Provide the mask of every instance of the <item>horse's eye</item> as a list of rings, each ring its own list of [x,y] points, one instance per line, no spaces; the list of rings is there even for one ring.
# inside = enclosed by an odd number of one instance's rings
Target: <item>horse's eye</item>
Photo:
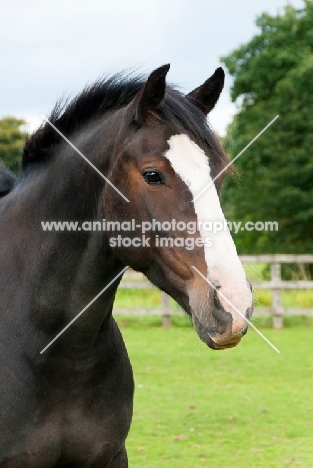
[[[159,185],[164,184],[164,179],[162,175],[162,174],[155,170],[145,170],[142,174],[143,177],[146,182],[150,185]]]

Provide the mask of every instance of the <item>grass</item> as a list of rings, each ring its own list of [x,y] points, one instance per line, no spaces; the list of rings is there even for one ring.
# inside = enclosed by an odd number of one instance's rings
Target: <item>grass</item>
[[[159,318],[118,318],[134,369],[136,385],[134,417],[127,444],[131,467],[144,468],[252,468],[313,467],[313,369],[312,348],[313,322],[308,322],[305,326],[295,322],[292,327],[281,330],[263,329],[264,334],[282,351],[278,355],[251,329],[238,347],[220,352],[210,350],[199,340],[184,316],[174,318],[175,326],[169,329],[159,328]]]
[[[117,317],[129,352],[135,375],[136,387],[133,424],[127,441],[130,466],[138,468],[258,468],[313,467],[313,356],[312,351],[313,317],[284,317],[284,330],[273,330],[271,316],[257,316],[257,307],[268,307],[271,303],[271,292],[266,290],[254,291],[256,311],[252,321],[281,352],[277,355],[252,329],[236,348],[219,352],[209,350],[197,337],[185,315],[172,317],[173,328],[161,328],[161,317],[152,316],[142,317]],[[119,287],[115,303],[115,307],[144,308],[160,308],[160,293],[156,290],[127,290]],[[284,307],[313,307],[313,290],[287,290],[282,292],[282,302]],[[269,279],[263,264],[245,266],[248,276],[254,281]]]

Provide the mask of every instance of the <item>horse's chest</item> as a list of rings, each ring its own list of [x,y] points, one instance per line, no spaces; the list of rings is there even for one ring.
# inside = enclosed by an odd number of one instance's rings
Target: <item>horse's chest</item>
[[[74,402],[69,406],[62,406],[62,411],[55,409],[33,427],[28,427],[26,433],[20,430],[16,435],[16,439],[11,450],[4,457],[1,453],[0,468],[14,468],[22,466],[30,466],[34,468],[50,468],[69,464],[83,467],[94,466],[95,461],[101,460],[101,466],[105,466],[119,450],[127,435],[129,429],[131,412],[126,404],[119,411],[103,417],[100,402],[94,405],[94,410],[84,408],[86,402],[81,401]],[[97,415],[97,407],[100,409]]]
[[[34,382],[32,386],[35,390],[27,395],[27,407],[23,414],[23,418],[18,422],[19,417],[22,413],[22,409],[11,408],[11,413],[16,410],[17,423],[11,429],[4,446],[0,440],[0,468],[14,468],[22,466],[30,466],[34,468],[49,468],[71,464],[83,467],[94,466],[95,460],[101,460],[101,466],[105,466],[119,450],[125,440],[130,426],[132,413],[132,379],[129,386],[124,386],[121,378],[119,387],[112,386],[112,379],[105,380],[99,379],[90,381],[83,373],[75,378],[75,374],[64,376],[62,371],[49,386]],[[19,396],[15,394],[14,401]]]

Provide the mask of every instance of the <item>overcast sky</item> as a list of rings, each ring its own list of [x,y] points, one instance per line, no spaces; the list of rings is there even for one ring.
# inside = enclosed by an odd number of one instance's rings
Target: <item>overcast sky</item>
[[[199,85],[221,65],[220,58],[247,41],[256,33],[255,17],[264,11],[275,14],[286,4],[286,0],[123,0],[0,0],[0,40],[1,62],[0,117],[11,115],[27,119],[29,130],[41,123],[40,113],[48,114],[56,100],[63,95],[78,93],[88,83],[104,74],[131,68],[148,72],[160,65],[170,62],[171,68],[168,77],[169,81],[180,85],[182,91],[188,92]],[[231,78],[227,76],[225,90],[216,109],[212,111],[209,121],[218,133],[223,134],[235,111],[229,96]],[[303,0],[291,0],[291,4],[297,7],[303,7]]]

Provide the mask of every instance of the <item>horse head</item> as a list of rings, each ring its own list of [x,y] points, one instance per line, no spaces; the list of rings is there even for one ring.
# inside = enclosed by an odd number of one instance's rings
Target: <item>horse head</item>
[[[151,282],[174,298],[192,318],[194,327],[201,339],[211,348],[220,349],[235,346],[247,331],[247,322],[252,314],[253,306],[251,287],[239,259],[222,211],[219,198],[219,190],[228,160],[217,139],[207,124],[207,115],[216,104],[224,84],[224,71],[220,68],[203,84],[185,96],[165,84],[169,64],[155,70],[127,106],[117,111],[112,118],[114,133],[119,135],[108,174],[109,180],[128,198],[128,203],[108,184],[104,191],[106,221],[123,223],[128,227],[133,222],[131,230],[122,230],[117,243],[116,232],[108,231],[111,247],[118,258],[124,263],[144,273]]]

